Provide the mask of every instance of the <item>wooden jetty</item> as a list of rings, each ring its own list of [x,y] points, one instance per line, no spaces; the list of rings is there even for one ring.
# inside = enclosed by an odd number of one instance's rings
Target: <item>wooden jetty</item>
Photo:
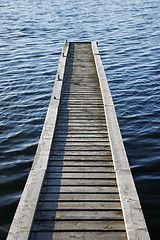
[[[60,58],[58,69],[52,94],[46,118],[35,157],[32,167],[30,172],[8,235],[7,240],[29,240],[53,239],[58,240],[67,239],[74,240],[79,239],[88,240],[92,239],[96,240],[111,239],[115,240],[119,239],[146,240],[150,239],[130,169],[119,128],[112,99],[107,81],[98,50],[97,43],[76,43],[72,42],[64,44]]]

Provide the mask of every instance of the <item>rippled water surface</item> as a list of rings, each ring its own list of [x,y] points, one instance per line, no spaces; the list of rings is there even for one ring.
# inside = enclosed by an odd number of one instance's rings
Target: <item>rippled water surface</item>
[[[65,40],[74,41],[98,41],[102,59],[112,93],[121,130],[132,170],[148,226],[152,239],[160,239],[160,150],[160,126],[159,122],[160,108],[160,48],[159,44],[160,36],[160,0],[154,0],[78,0],[65,0],[61,1],[45,0],[0,0],[0,7],[0,117],[0,226],[0,239],[5,239],[34,157],[36,148],[48,106],[56,72],[61,49]]]

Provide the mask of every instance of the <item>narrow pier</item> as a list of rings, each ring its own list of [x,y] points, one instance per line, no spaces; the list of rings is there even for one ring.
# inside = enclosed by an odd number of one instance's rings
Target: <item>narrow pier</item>
[[[8,240],[24,240],[28,239],[33,240],[47,240],[51,239],[60,240],[72,240],[81,239],[88,240],[93,239],[97,240],[110,239],[133,239],[146,240],[150,239],[136,190],[129,166],[127,157],[124,148],[116,116],[112,99],[96,43],[65,43],[60,57],[58,70],[52,95],[45,122],[34,161],[16,213],[8,235]]]

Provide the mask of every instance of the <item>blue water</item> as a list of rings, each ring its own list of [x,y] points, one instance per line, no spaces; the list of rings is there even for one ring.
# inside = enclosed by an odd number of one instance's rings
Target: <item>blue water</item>
[[[56,1],[50,0],[1,0],[0,5],[0,114],[0,232],[0,239],[5,239],[34,157],[35,151],[42,128],[53,86],[61,49],[65,40],[74,41],[98,41],[100,52],[112,94],[124,142],[147,224],[152,239],[160,239],[160,146],[160,126],[159,122],[160,108],[160,46],[159,42],[160,36],[160,0],[88,0],[71,0]]]

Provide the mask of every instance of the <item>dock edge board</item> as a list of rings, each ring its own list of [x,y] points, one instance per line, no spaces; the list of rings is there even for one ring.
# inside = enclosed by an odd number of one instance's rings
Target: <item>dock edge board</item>
[[[46,170],[48,162],[52,141],[55,127],[57,118],[58,109],[60,101],[61,92],[65,70],[66,62],[67,57],[69,48],[69,43],[65,43],[62,49],[62,52],[60,56],[59,61],[58,68],[52,93],[46,117],[42,131],[37,149],[33,163],[30,171],[22,194],[15,214],[6,240],[27,240],[29,236],[37,205],[42,185]]]
[[[96,42],[92,42],[92,50],[98,75],[101,92],[103,101],[107,127],[108,128],[108,132],[112,155],[114,167],[116,174],[117,183],[121,202],[122,208],[125,224],[127,235],[128,240],[139,240],[143,239],[148,240],[150,238],[144,217],[135,185],[131,172],[128,160],[126,153],[121,135],[119,126],[115,110],[114,105],[110,91],[106,76]]]

